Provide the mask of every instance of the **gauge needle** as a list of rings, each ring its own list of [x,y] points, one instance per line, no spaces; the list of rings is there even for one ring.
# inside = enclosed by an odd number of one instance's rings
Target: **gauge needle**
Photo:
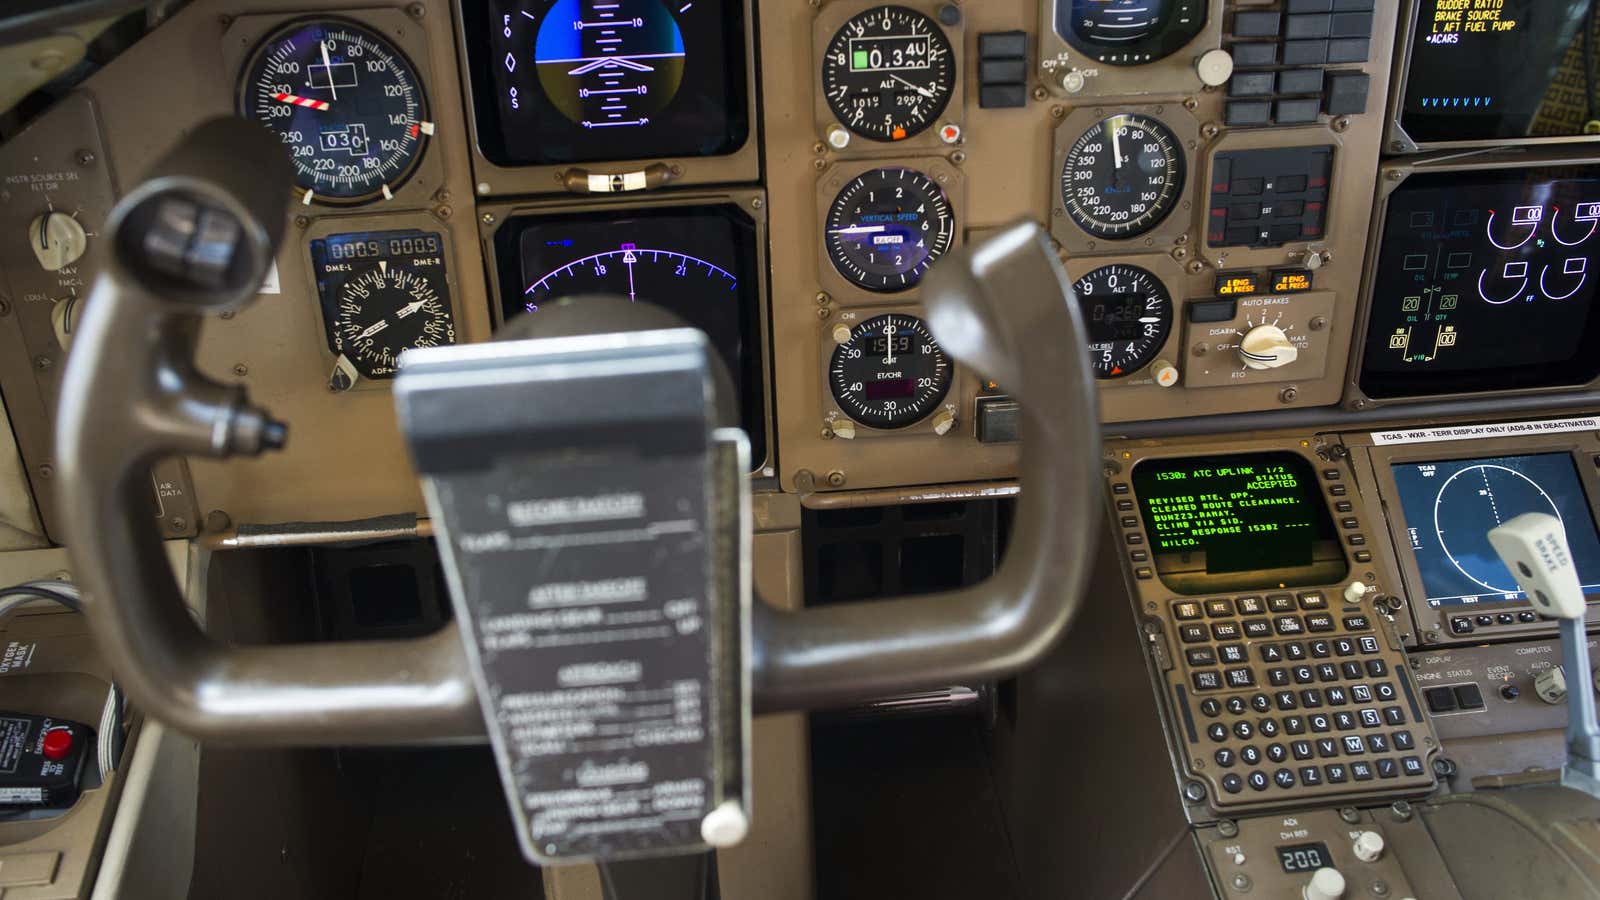
[[[893,365],[896,361],[893,350],[894,340],[894,336],[897,330],[891,322],[884,326],[883,332],[886,338],[886,355],[883,361],[885,365]]]
[[[831,229],[828,231],[833,234],[867,234],[880,233],[887,230],[885,225],[855,225],[855,226]]]
[[[630,261],[626,263],[629,277],[629,291],[630,303],[636,300],[635,294],[634,277],[634,264]]]
[[[1119,127],[1113,127],[1112,132],[1112,137],[1114,160],[1114,168],[1120,170],[1122,165],[1123,159],[1120,149]]]
[[[931,89],[919,86],[900,76],[890,73],[891,78],[913,89],[913,91],[926,98],[934,97],[934,93]]]
[[[419,300],[401,307],[397,312],[397,318],[404,319],[420,311],[427,301],[423,300]]]
[[[327,111],[331,105],[327,102],[288,93],[279,92],[272,95],[273,100],[290,105],[309,108],[321,111]]]
[[[365,339],[374,336],[389,327],[387,320],[381,320],[364,330],[358,335],[358,339]]]
[[[326,40],[319,41],[319,47],[321,51],[321,55],[328,79],[330,91],[334,100],[338,100],[334,74],[328,52]]]

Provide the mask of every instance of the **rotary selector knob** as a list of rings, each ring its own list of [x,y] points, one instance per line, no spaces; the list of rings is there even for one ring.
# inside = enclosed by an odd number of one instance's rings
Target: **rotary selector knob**
[[[1311,879],[1302,889],[1302,900],[1341,900],[1346,890],[1346,882],[1339,870],[1329,867],[1324,867],[1315,871]]]
[[[1159,387],[1168,388],[1177,385],[1180,379],[1180,372],[1172,362],[1166,359],[1158,359],[1152,364],[1151,369],[1155,382]]]
[[[1549,704],[1556,705],[1566,700],[1568,689],[1563,669],[1559,665],[1542,671],[1535,679],[1535,690],[1540,699]]]
[[[81,223],[71,215],[52,210],[35,217],[29,224],[29,242],[40,266],[47,271],[54,272],[70,266],[82,257],[87,248],[88,235]]]
[[[1344,589],[1343,594],[1344,599],[1347,604],[1356,605],[1373,589],[1363,582],[1359,581],[1355,581],[1350,584]]]
[[[1242,362],[1248,368],[1262,370],[1278,368],[1294,362],[1298,355],[1298,350],[1283,330],[1276,325],[1259,325],[1247,332],[1239,343],[1238,352]]]
[[[933,416],[932,421],[932,427],[936,435],[942,436],[950,432],[956,423],[956,417],[953,411],[945,408]]]
[[[1363,831],[1356,838],[1353,844],[1354,855],[1363,862],[1370,863],[1377,862],[1382,856],[1386,845],[1382,835],[1374,831]]]

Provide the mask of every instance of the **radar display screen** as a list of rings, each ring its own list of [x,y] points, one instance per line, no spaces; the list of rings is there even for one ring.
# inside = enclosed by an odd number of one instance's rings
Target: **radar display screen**
[[[1324,584],[1337,581],[1349,570],[1310,462],[1293,451],[1145,460],[1131,474],[1158,574],[1167,587],[1186,593]]]
[[[1571,454],[1562,452],[1500,457],[1391,464],[1405,520],[1411,550],[1421,576],[1428,606],[1436,608],[1503,602],[1526,603],[1526,596],[1487,539],[1488,531],[1523,513],[1538,512],[1556,516],[1563,524],[1585,594],[1592,601],[1600,601],[1600,537]]]
[[[1360,386],[1372,398],[1584,384],[1600,373],[1600,326],[1594,313],[1598,272],[1588,271],[1600,249],[1600,166],[1546,167],[1480,172],[1444,172],[1415,175],[1403,182],[1389,197],[1373,282]]]
[[[496,251],[499,262],[503,320],[537,311],[562,298],[587,294],[613,294],[664,307],[707,335],[735,383],[742,423],[749,436],[754,462],[765,460],[765,413],[761,326],[762,301],[758,271],[756,227],[751,219],[734,204],[707,204],[646,209],[512,217],[495,233]]]
[[[492,162],[505,167],[619,160],[728,155],[744,145],[750,133],[743,0],[489,0],[462,4],[472,75],[479,150]]]
[[[1596,0],[1418,0],[1400,118],[1406,134],[1419,143],[1572,136],[1589,133],[1585,126],[1600,114],[1591,42],[1596,40]]]

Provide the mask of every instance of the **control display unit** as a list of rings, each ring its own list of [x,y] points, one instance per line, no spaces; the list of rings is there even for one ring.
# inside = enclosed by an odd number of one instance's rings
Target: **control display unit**
[[[908,168],[891,167],[872,170],[856,177],[842,188],[828,210],[825,244],[831,262],[841,275],[857,286],[873,292],[896,292],[918,284],[923,273],[951,246],[955,230],[953,209],[940,187],[925,174]]]
[[[1184,593],[1325,584],[1338,581],[1349,570],[1327,508],[1320,495],[1312,466],[1298,454],[1285,451],[1243,454],[1144,460],[1132,472],[1133,487],[1149,538],[1156,573],[1168,588]]]
[[[1405,517],[1406,533],[1430,608],[1459,607],[1491,603],[1526,603],[1528,599],[1486,538],[1488,531],[1523,513],[1538,512],[1556,516],[1563,523],[1585,593],[1591,601],[1600,601],[1600,535],[1570,452],[1390,464]]]
[[[414,230],[335,234],[309,243],[329,349],[360,376],[373,379],[391,379],[397,371],[399,355],[407,349],[454,344],[456,338],[445,266],[445,252],[440,233]],[[335,372],[336,386],[348,387],[354,380],[346,373]]]
[[[1208,4],[1203,0],[1053,0],[1055,29],[1058,35],[1070,45],[1100,63],[1121,66],[1142,65],[1170,55],[1193,39],[1205,26]]]
[[[1584,135],[1600,113],[1592,47],[1586,45],[1584,31],[1595,31],[1593,1],[1555,2],[1548,0],[1497,0],[1491,3],[1467,3],[1456,0],[1416,0],[1399,124],[1413,141],[1421,144]]]
[[[830,360],[829,383],[834,400],[847,415],[865,425],[882,429],[905,428],[923,419],[938,406],[951,388],[951,364],[922,319],[906,314],[885,314],[864,321],[851,329],[849,338],[834,349]]]
[[[1168,128],[1155,118],[1125,113],[1107,118],[1084,132],[1068,149],[1061,174],[1062,200],[1069,215],[1084,231],[1099,237],[1122,239],[1138,236],[1160,224],[1171,212],[1182,192],[1184,181],[1184,159],[1178,140]]]
[[[1588,270],[1600,243],[1600,166],[1521,168],[1509,171],[1428,173],[1415,175],[1400,184],[1389,197],[1372,282],[1360,386],[1372,398],[1583,384],[1600,374],[1600,332],[1593,313],[1597,281]]]
[[[494,236],[500,272],[503,320],[524,314],[537,315],[540,308],[563,298],[588,294],[615,294],[664,307],[707,334],[737,384],[742,422],[751,442],[753,461],[765,460],[765,411],[756,226],[735,204],[710,204],[630,210],[510,217]]]
[[[1156,275],[1140,267],[1122,264],[1112,264],[1095,269],[1073,283],[1073,288],[1088,331],[1091,366],[1099,379],[1111,379],[1133,374],[1151,362],[1166,341],[1172,323],[1173,305],[1169,293]]]
[[[926,14],[903,6],[885,6],[871,9],[849,19],[836,32],[826,48],[821,75],[823,91],[830,109],[844,126],[864,138],[887,142],[902,140],[926,130],[944,111],[955,89],[955,62],[950,42],[938,24]]]
[[[381,34],[341,18],[321,18],[292,21],[266,36],[247,63],[237,88],[238,113],[272,130],[291,152],[296,186],[305,191],[304,200],[349,205],[389,196],[412,174],[422,156],[434,125],[428,121],[426,96],[412,63]]]
[[[472,78],[479,147],[486,158],[501,167],[649,158],[720,156],[737,151],[749,138],[744,9],[742,0],[699,0],[693,3],[664,3],[659,0],[490,0],[461,4]]]

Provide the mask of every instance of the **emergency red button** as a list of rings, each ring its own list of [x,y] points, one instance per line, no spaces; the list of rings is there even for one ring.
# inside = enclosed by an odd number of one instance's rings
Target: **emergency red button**
[[[72,749],[73,743],[73,733],[67,728],[58,728],[45,732],[42,743],[42,753],[45,758],[54,761],[60,760],[68,756]]]

